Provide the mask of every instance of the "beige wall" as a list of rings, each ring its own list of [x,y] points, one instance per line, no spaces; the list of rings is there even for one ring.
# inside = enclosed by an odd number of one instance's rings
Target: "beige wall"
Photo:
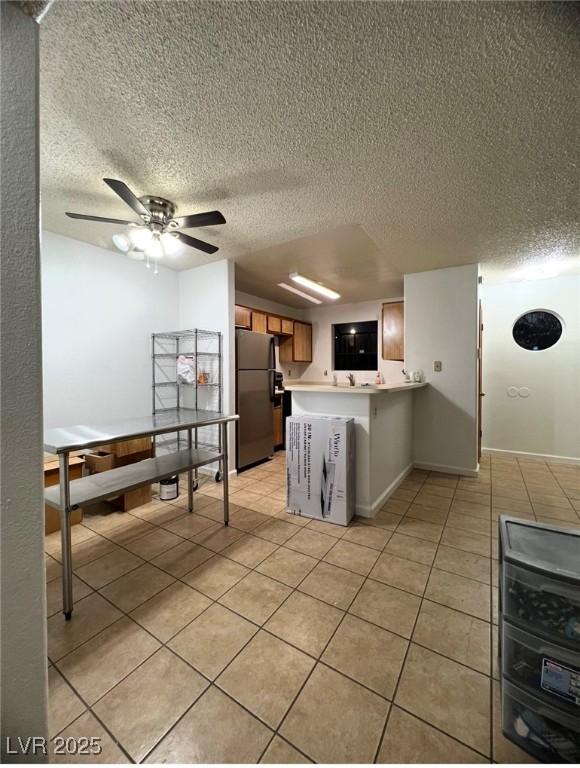
[[[38,72],[38,28],[36,22],[24,14],[17,3],[1,2],[0,6],[1,102],[2,121],[1,136],[2,183],[1,188],[1,317],[0,330],[1,352],[1,535],[0,539],[1,583],[1,761],[19,762],[48,761],[43,754],[7,754],[7,738],[11,737],[13,748],[18,738],[47,737],[47,687],[46,600],[44,565],[43,485],[42,462],[42,359],[39,233]]]

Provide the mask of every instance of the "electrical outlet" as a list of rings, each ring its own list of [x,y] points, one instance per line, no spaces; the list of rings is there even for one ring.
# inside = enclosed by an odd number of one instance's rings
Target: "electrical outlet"
[[[434,362],[433,360],[433,371],[436,372],[441,372],[442,370],[442,361],[435,360]]]
[[[328,376],[328,372],[326,369],[324,372],[324,376],[326,377]]]

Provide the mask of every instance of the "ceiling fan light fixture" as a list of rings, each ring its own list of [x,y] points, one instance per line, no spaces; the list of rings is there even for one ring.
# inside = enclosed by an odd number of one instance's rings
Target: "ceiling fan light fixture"
[[[153,238],[153,233],[149,228],[143,227],[134,227],[129,230],[129,236],[134,246],[139,249],[144,250],[149,246]]]
[[[315,281],[303,276],[296,272],[294,272],[289,274],[290,279],[294,282],[315,292],[330,300],[335,300],[340,298],[340,294]]]
[[[112,236],[112,240],[114,244],[118,250],[124,253],[128,253],[132,247],[132,243],[130,239],[126,234],[122,233],[117,233]]]
[[[148,245],[146,246],[145,251],[148,256],[156,261],[164,257],[164,251],[163,246],[160,240],[159,235],[154,234]]]
[[[318,305],[322,304],[322,301],[294,287],[283,282],[279,283],[278,282],[278,286],[313,303]]]
[[[166,255],[170,256],[175,255],[181,250],[179,241],[177,237],[165,231],[160,238],[163,249]]]
[[[71,219],[128,226],[128,235],[118,233],[112,237],[113,243],[120,251],[138,259],[144,258],[148,269],[152,259],[155,263],[155,274],[157,274],[157,261],[167,255],[174,255],[182,252],[182,246],[188,246],[212,255],[220,249],[216,246],[184,233],[182,229],[211,226],[225,224],[227,220],[219,210],[209,211],[174,218],[176,210],[174,203],[162,197],[149,195],[137,197],[123,181],[107,177],[102,180],[140,219],[139,224],[135,221],[71,212],[64,212]]]

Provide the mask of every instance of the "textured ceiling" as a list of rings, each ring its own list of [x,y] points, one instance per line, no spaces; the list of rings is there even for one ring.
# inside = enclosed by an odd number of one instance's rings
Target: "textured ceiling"
[[[56,0],[41,25],[41,159],[44,226],[50,230],[108,247],[116,227],[68,220],[65,209],[124,218],[129,211],[102,182],[103,175],[121,178],[139,195],[157,194],[175,201],[181,214],[220,208],[228,225],[190,232],[221,246],[218,255],[236,260],[240,288],[299,306],[304,303],[274,286],[293,267],[330,284],[348,301],[399,294],[402,273],[480,261],[488,273],[508,274],[522,264],[545,258],[578,258],[580,253],[577,158],[580,67],[579,5],[572,3],[376,2],[72,2]],[[205,255],[191,250],[167,262],[179,270],[209,260]]]

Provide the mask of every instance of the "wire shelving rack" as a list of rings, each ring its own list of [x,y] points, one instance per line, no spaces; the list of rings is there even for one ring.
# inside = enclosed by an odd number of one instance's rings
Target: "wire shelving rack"
[[[152,406],[153,414],[170,411],[191,410],[218,413],[222,411],[223,401],[223,363],[222,336],[221,332],[196,329],[152,334]],[[214,449],[221,451],[221,439],[219,427],[215,426],[200,427],[194,433],[194,447]],[[155,439],[155,455],[188,448],[187,433],[178,432]],[[213,471],[216,482],[221,480],[218,462],[203,469]],[[196,469],[194,491],[198,486],[198,473]]]

